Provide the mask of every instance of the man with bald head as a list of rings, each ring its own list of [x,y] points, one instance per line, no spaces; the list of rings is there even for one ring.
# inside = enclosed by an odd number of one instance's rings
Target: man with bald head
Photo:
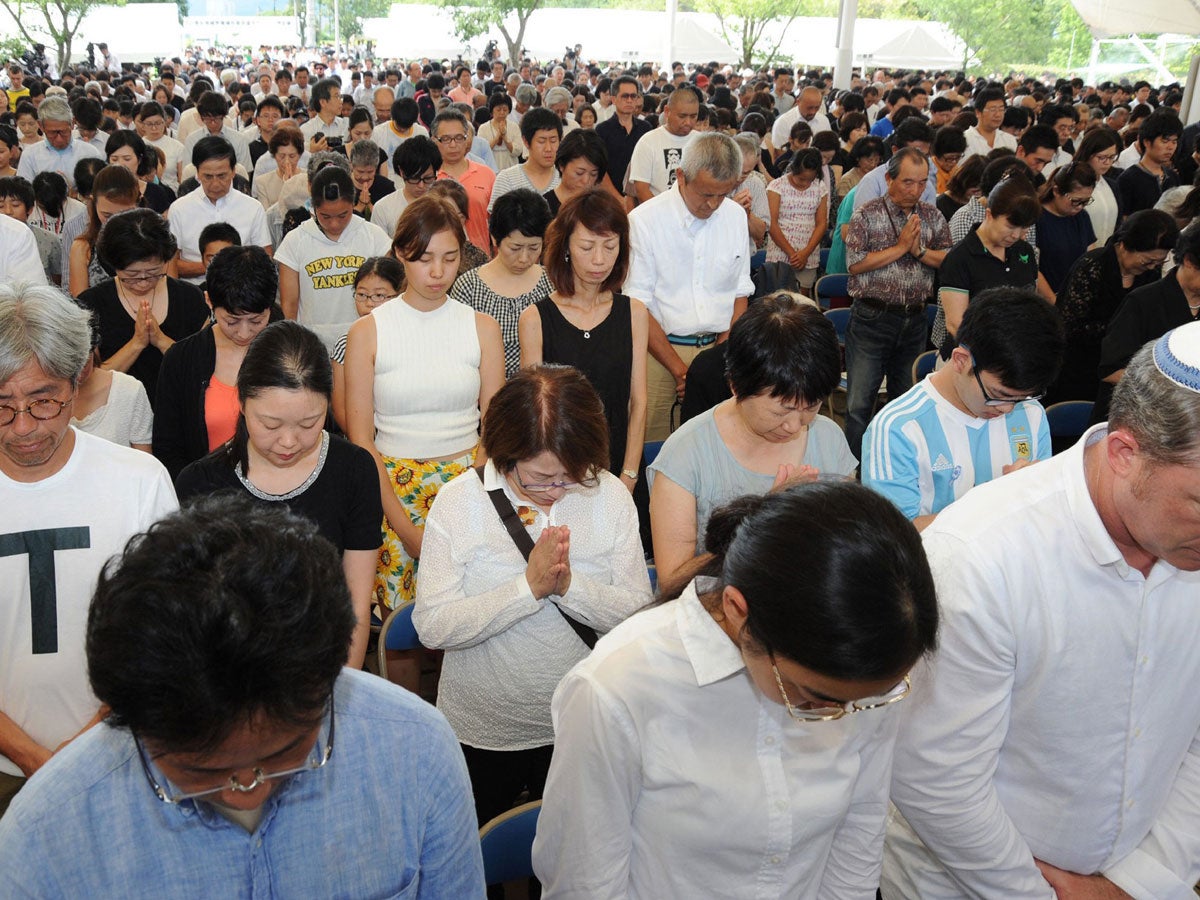
[[[682,163],[684,148],[697,122],[700,99],[695,89],[685,85],[672,93],[662,116],[662,125],[643,136],[634,148],[629,167],[628,177],[629,187],[633,189],[640,204],[668,190],[675,182],[676,171]]]
[[[821,89],[809,85],[803,90],[792,108],[777,118],[772,129],[772,140],[776,148],[787,147],[792,126],[798,121],[802,121],[809,125],[814,135],[822,131],[832,130],[828,118],[824,113],[824,99]]]

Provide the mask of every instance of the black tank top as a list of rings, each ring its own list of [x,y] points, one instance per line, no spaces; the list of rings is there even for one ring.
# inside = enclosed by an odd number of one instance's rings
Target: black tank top
[[[632,361],[632,342],[630,304],[626,295],[614,294],[609,315],[593,329],[586,331],[577,328],[566,319],[552,299],[547,298],[535,304],[542,322],[542,353],[544,362],[574,366],[586,376],[602,399],[610,437],[610,471],[619,475],[623,467],[627,437]]]

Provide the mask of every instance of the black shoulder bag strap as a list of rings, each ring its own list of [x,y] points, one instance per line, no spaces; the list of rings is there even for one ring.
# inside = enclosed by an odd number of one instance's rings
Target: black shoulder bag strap
[[[528,561],[535,544],[502,488],[486,491],[502,522],[522,556]],[[589,650],[594,647],[598,639],[596,630],[576,620],[557,604],[553,604],[580,639]],[[477,467],[474,469],[482,484],[484,480],[483,467]]]

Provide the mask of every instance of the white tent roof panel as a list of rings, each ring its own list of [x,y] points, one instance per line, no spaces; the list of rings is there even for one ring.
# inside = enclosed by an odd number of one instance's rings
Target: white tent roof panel
[[[1200,2],[1196,0],[1072,0],[1072,4],[1095,37],[1100,38],[1127,35],[1134,33],[1200,35]]]

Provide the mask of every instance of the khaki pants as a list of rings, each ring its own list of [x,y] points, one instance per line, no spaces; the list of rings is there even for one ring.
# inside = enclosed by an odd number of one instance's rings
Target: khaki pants
[[[671,410],[676,400],[675,379],[668,370],[659,363],[652,354],[647,353],[647,410],[645,440],[649,442],[665,440],[673,430]],[[672,348],[688,367],[694,359],[701,351],[710,347],[697,347],[672,344]],[[678,411],[673,422],[678,423]]]

